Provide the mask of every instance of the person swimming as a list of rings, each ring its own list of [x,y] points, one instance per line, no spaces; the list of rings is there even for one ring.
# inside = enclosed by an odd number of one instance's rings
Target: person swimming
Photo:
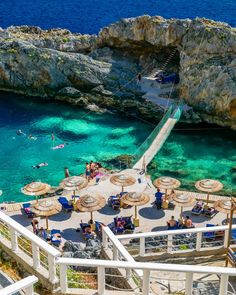
[[[30,134],[28,137],[28,139],[33,140],[37,140],[37,137],[35,137]]]
[[[31,166],[35,169],[38,169],[45,166],[48,166],[48,163],[44,162],[33,166]]]
[[[56,150],[56,149],[60,149],[64,148],[67,144],[68,143],[65,143],[61,144],[51,148],[51,149]]]
[[[26,136],[26,134],[20,129],[15,133],[19,136]]]

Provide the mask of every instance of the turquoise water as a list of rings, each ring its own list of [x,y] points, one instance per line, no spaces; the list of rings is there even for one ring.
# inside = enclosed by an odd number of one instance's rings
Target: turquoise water
[[[69,167],[72,175],[77,175],[84,171],[85,162],[92,160],[105,162],[121,154],[133,154],[136,149],[150,133],[152,128],[142,122],[121,116],[117,114],[97,114],[92,112],[85,116],[86,111],[73,106],[61,103],[42,101],[9,94],[0,94],[0,135],[0,159],[1,163],[0,170],[0,189],[3,190],[2,201],[23,201],[29,199],[20,192],[21,187],[29,182],[39,180],[57,186],[64,176],[64,166]],[[183,189],[193,189],[193,185],[196,180],[209,177],[218,179],[223,182],[228,193],[236,186],[236,173],[230,170],[236,166],[236,133],[230,130],[215,130],[189,131],[173,131],[159,154],[154,160],[149,170],[153,177],[164,175],[174,176],[181,180]],[[62,143],[68,143],[64,149],[52,150],[52,132],[56,138],[55,146]],[[24,136],[17,136],[15,132],[19,129],[38,138],[35,140],[31,140]],[[31,167],[41,162],[47,162],[49,166],[36,169]]]
[[[149,170],[153,178],[158,177],[162,175],[166,175],[178,178],[182,183],[181,187],[184,189],[188,189],[193,190],[195,181],[205,178],[212,178],[220,180],[224,185],[224,189],[222,192],[230,195],[232,192],[236,195],[236,132],[229,130],[222,130],[216,129],[209,130],[209,125],[208,127],[200,130],[186,131],[176,131],[174,130],[160,152],[155,158],[152,165]]]
[[[0,169],[0,189],[4,191],[2,197],[3,201],[22,201],[28,199],[20,191],[21,187],[29,182],[39,180],[57,186],[64,176],[64,167],[69,167],[72,175],[77,175],[84,171],[85,162],[90,160],[103,161],[109,160],[115,156],[128,153],[132,154],[135,149],[146,137],[150,131],[150,128],[139,122],[123,118],[117,115],[111,114],[106,114],[100,115],[93,113],[88,114],[85,118],[79,119],[87,113],[73,106],[52,102],[41,102],[18,96],[6,94],[1,94],[0,99],[0,130],[1,134],[0,143],[0,160],[1,164]],[[65,142],[69,144],[64,149],[52,150],[52,141],[51,136],[52,132],[56,136],[55,146]],[[27,134],[31,134],[37,137],[37,140],[30,140],[24,136],[17,136],[16,131],[20,129]],[[32,166],[42,162],[47,162],[49,166],[38,169],[33,169]]]

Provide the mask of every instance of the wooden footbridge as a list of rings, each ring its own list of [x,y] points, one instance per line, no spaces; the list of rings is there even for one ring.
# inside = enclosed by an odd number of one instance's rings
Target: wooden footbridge
[[[157,126],[149,136],[137,150],[134,156],[134,162],[133,169],[143,170],[142,169],[146,170],[146,168],[161,148],[165,142],[169,135],[171,131],[180,118],[182,111],[182,107],[180,106],[175,107],[175,108],[171,105]]]

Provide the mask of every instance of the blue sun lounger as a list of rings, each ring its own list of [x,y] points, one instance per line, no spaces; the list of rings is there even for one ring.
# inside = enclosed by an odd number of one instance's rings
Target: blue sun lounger
[[[66,212],[70,212],[74,209],[73,205],[71,205],[65,197],[60,197],[59,196],[58,201],[62,206],[62,207]]]

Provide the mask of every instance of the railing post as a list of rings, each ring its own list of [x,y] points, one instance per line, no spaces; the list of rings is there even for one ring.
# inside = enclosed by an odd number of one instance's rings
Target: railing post
[[[142,258],[145,254],[145,237],[141,237],[140,240],[140,252],[139,253]]]
[[[172,252],[173,240],[173,236],[172,235],[168,235],[167,240],[167,253],[171,254]]]
[[[114,244],[113,245],[113,260],[118,260],[118,250]]]
[[[131,278],[131,270],[132,269],[128,268],[126,270],[126,279],[128,282]]]
[[[107,235],[102,226],[102,244],[104,249],[107,249],[108,245],[108,240]]]
[[[32,242],[32,248],[33,264],[33,268],[36,269],[40,267],[40,252],[39,248],[36,244]]]
[[[202,233],[200,232],[197,233],[196,246],[196,251],[200,251],[201,250],[202,238]]]
[[[13,252],[17,252],[18,250],[18,241],[17,232],[11,227],[10,226],[10,230],[11,244],[11,248]]]
[[[98,276],[98,293],[99,295],[103,295],[105,292],[105,268],[100,266],[99,265],[97,270]]]
[[[220,286],[219,295],[227,295],[228,293],[228,284],[229,276],[226,274],[222,274],[220,277]]]
[[[228,243],[229,229],[225,229],[224,240],[224,248],[227,248],[228,244]]]
[[[186,277],[185,290],[185,294],[188,295],[192,295],[193,283],[193,273],[186,273]]]
[[[150,285],[150,270],[144,270],[143,273],[143,277],[142,290],[142,294],[145,295],[149,295]]]
[[[56,270],[56,266],[55,257],[49,254],[48,255],[48,260],[49,276],[49,281],[54,284],[55,283],[57,282]]]
[[[30,286],[26,288],[25,289],[25,295],[33,295],[34,293],[34,288],[32,284],[31,286]]]
[[[63,264],[60,264],[60,284],[61,292],[62,294],[67,293],[68,288],[67,275],[67,265]]]

